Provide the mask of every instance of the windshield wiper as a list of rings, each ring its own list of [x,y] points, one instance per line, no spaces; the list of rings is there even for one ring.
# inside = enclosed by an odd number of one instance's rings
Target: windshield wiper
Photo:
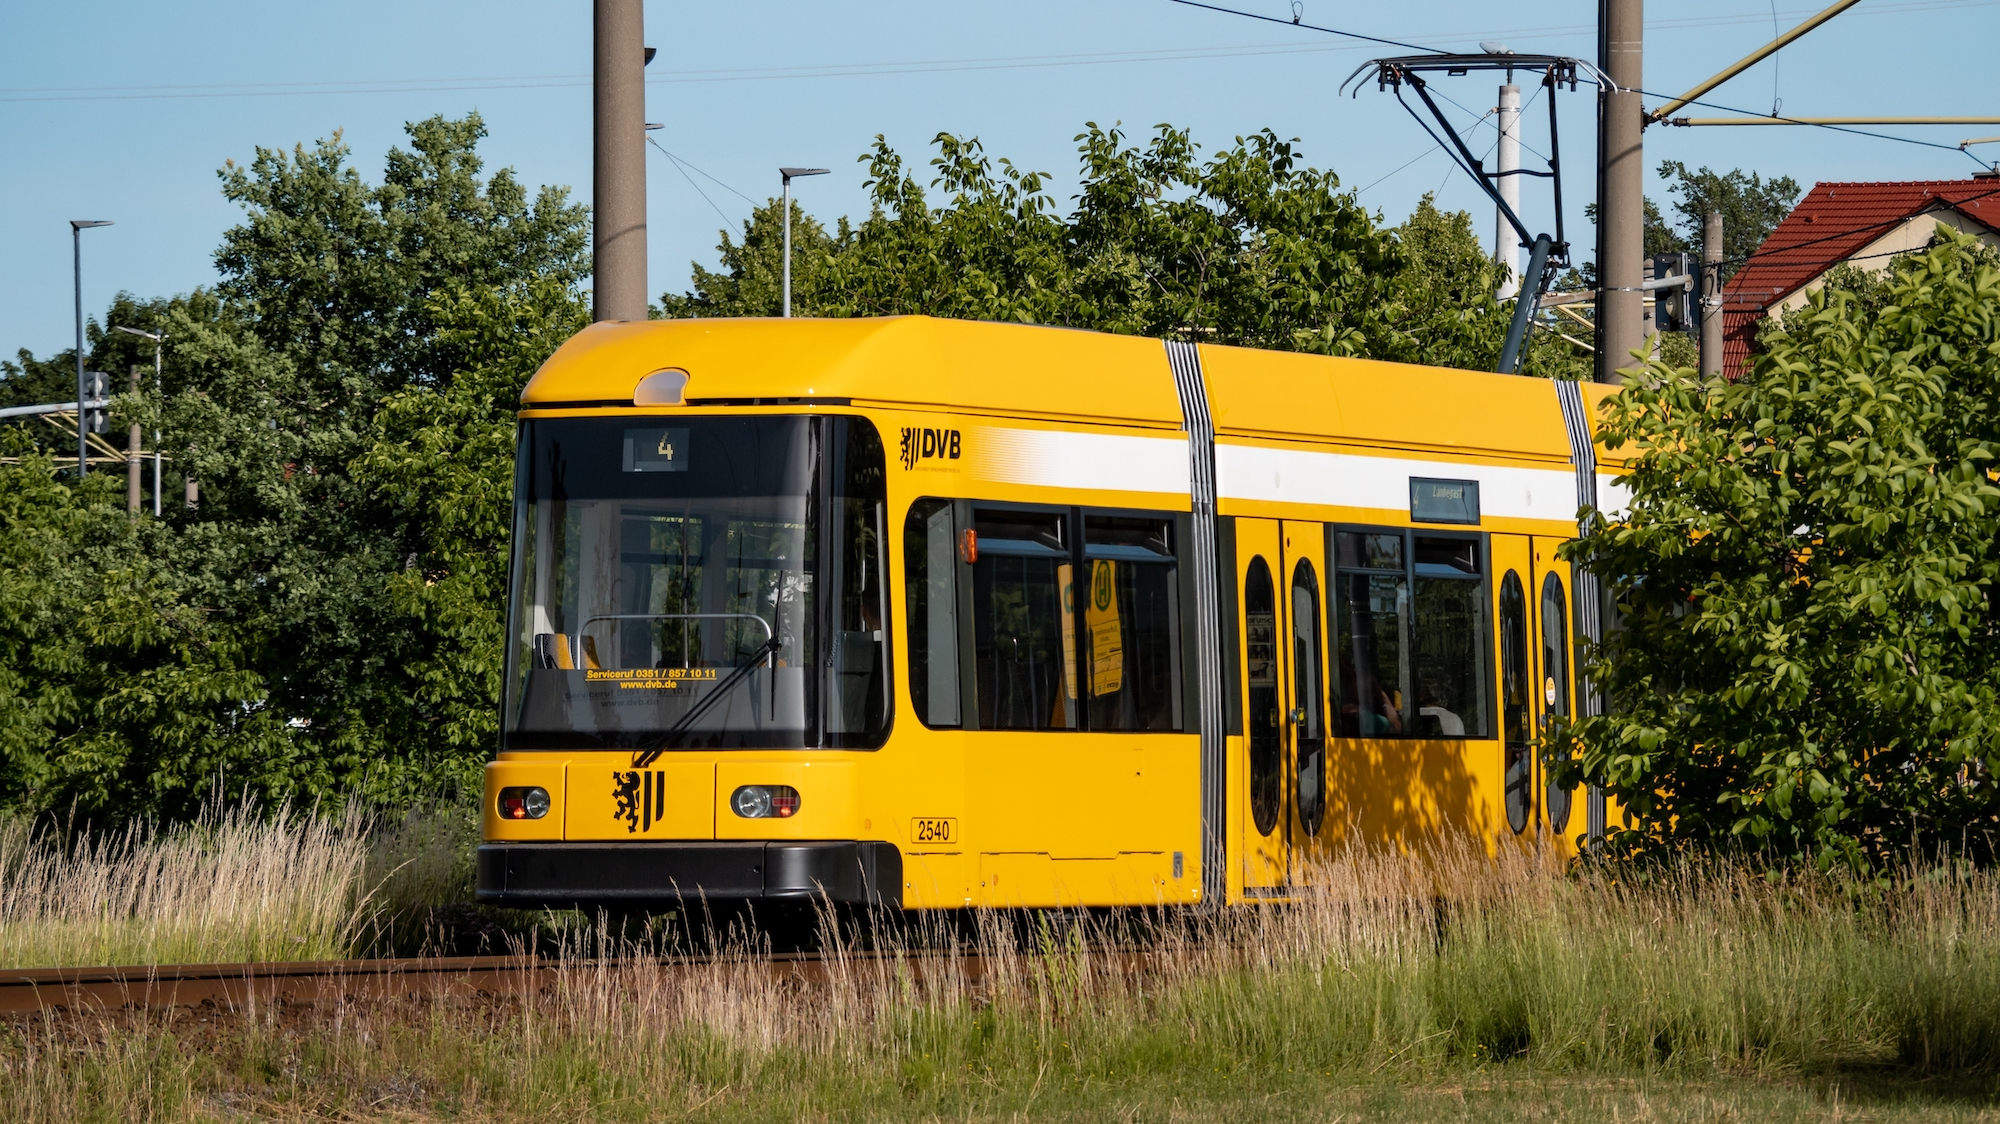
[[[760,662],[773,661],[781,646],[780,638],[774,635],[754,651],[751,661],[734,669],[729,676],[724,678],[670,728],[659,735],[656,743],[633,757],[632,769],[643,769],[655,762],[710,708],[743,681]]]

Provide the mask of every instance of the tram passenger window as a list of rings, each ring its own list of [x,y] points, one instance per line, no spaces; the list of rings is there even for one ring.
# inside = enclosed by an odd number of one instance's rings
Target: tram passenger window
[[[1489,691],[1491,680],[1485,661],[1488,647],[1478,539],[1415,536],[1413,549],[1415,601],[1412,674],[1418,699],[1413,732],[1420,737],[1488,737]]]
[[[1091,515],[1085,519],[1085,556],[1089,579],[1077,587],[1083,596],[1080,670],[1085,694],[1086,725],[1090,730],[1171,731],[1183,728],[1180,674],[1180,604],[1171,520]]]
[[[1485,738],[1493,736],[1488,665],[1489,633],[1480,538],[1473,536],[1431,535],[1386,531],[1337,531],[1332,535],[1335,572],[1333,605],[1338,733],[1347,737]]]
[[[1406,641],[1410,609],[1409,588],[1401,533],[1336,532],[1335,633],[1338,649],[1339,732],[1343,737],[1402,737],[1409,729],[1410,669]]]
[[[888,713],[886,564],[885,455],[873,425],[837,424],[829,427],[827,454],[832,458],[834,494],[828,513],[830,607],[832,630],[825,691],[827,745],[837,747],[873,747],[886,735]]]
[[[1076,621],[1073,610],[1073,567],[1065,516],[1054,513],[976,510],[971,540],[976,698],[979,729],[1076,729],[1079,723]]]
[[[930,727],[960,727],[958,616],[955,555],[957,549],[952,506],[948,500],[924,499],[913,504],[905,523],[905,545],[908,636],[906,641],[911,697],[920,720]]]

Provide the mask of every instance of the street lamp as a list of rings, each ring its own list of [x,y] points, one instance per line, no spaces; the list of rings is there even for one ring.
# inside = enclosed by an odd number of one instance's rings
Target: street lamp
[[[156,344],[155,369],[155,398],[161,399],[161,365],[163,342],[168,337],[166,333],[154,334],[133,328],[120,326],[115,330],[151,340]],[[158,518],[161,514],[162,466],[160,444],[161,435],[156,422],[153,437],[155,452],[153,460],[153,513]]]
[[[790,184],[794,177],[811,176],[828,174],[831,169],[815,168],[781,167],[780,171],[783,178],[784,243],[783,252],[783,290],[782,317],[790,318],[791,313],[791,243]]]
[[[75,352],[77,379],[77,405],[79,482],[87,471],[87,427],[85,418],[87,397],[85,379],[83,341],[83,314],[81,300],[80,261],[80,233],[82,229],[113,225],[112,220],[70,220],[73,233],[73,257],[75,292],[75,325],[76,335]]]

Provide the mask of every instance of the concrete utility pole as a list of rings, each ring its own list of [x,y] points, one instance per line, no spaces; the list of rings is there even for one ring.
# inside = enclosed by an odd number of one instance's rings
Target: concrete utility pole
[[[648,316],[644,91],[643,0],[594,0],[593,316],[595,320],[644,320]]]
[[[136,515],[141,511],[142,491],[142,425],[135,419],[129,426],[127,465],[128,511]],[[140,392],[140,365],[133,363],[130,367],[130,393],[135,396]]]
[[[1600,0],[1600,68],[1617,89],[1600,97],[1599,139],[1597,351],[1595,377],[1599,382],[1619,383],[1618,367],[1632,363],[1632,353],[1642,347],[1643,193],[1643,106],[1639,89],[1643,84],[1643,0]]]
[[[1722,369],[1723,335],[1723,303],[1720,278],[1720,266],[1723,256],[1723,236],[1722,219],[1719,212],[1711,210],[1706,213],[1703,226],[1700,322],[1700,370],[1704,377],[1720,376]]]
[[[162,391],[162,362],[163,344],[168,335],[164,333],[153,333],[125,326],[118,326],[115,330],[149,340],[155,344],[154,388],[155,400],[163,409],[164,403]],[[161,435],[157,421],[153,433],[153,513],[157,518],[162,512],[162,454],[160,448]]]
[[[1520,214],[1520,178],[1517,173],[1520,167],[1520,87],[1512,82],[1510,73],[1510,81],[1500,87],[1497,108],[1498,141],[1497,146],[1497,192],[1515,214]],[[1496,259],[1502,266],[1503,274],[1497,296],[1502,301],[1514,296],[1520,288],[1520,239],[1504,212],[1496,208]]]

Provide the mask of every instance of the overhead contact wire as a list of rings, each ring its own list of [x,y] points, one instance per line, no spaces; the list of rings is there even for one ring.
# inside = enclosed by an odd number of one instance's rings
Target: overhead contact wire
[[[726,225],[732,222],[688,174],[685,168],[682,169],[680,160],[650,137],[646,137],[647,142],[667,156],[688,183],[704,200]]]
[[[1265,22],[1297,27],[1348,38],[1405,48],[1431,54],[1446,54],[1451,53],[1441,49],[1310,24],[1201,2],[1197,0],[1169,0],[1173,3]],[[1768,115],[1698,99],[1689,99],[1686,103],[1754,117],[1768,116],[1775,119],[1837,132],[1958,152],[1971,159],[1983,169],[1988,166],[1972,154],[1957,146],[1874,132],[1857,128],[1801,121],[1772,114]],[[1664,101],[1673,100],[1677,95],[1667,95],[1634,87],[1629,91]]]
[[[1174,3],[1265,22],[1297,27],[1357,40],[1404,48],[1430,54],[1445,54],[1451,53],[1437,48],[1316,25],[1306,24],[1296,19],[1286,19],[1204,3],[1199,0],[1169,0]]]

